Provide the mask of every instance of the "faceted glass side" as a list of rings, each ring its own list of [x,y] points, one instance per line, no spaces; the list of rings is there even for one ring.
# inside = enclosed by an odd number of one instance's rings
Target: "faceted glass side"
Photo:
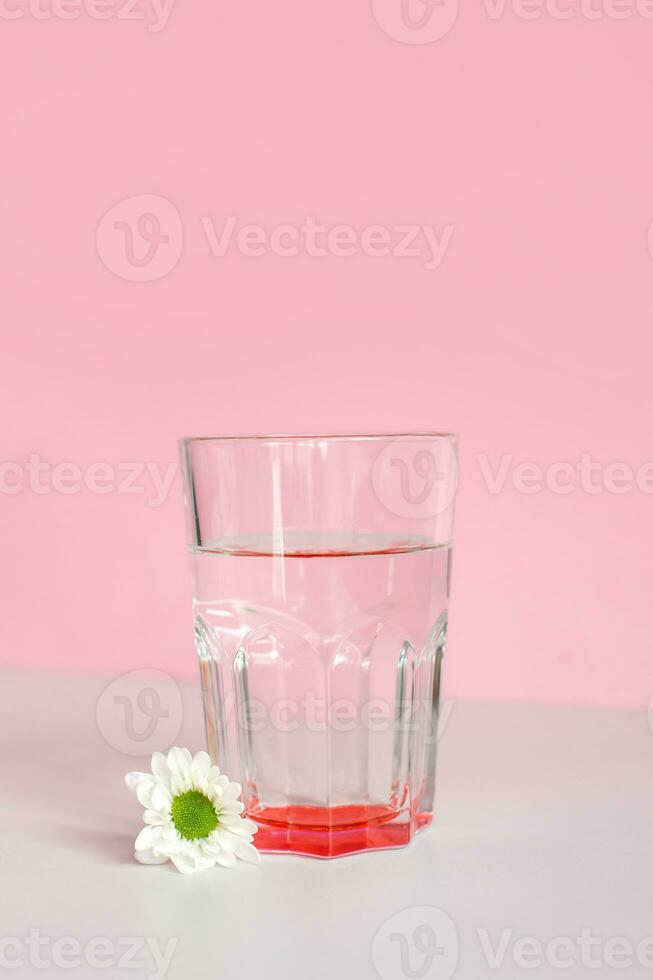
[[[244,633],[233,654],[228,651],[225,608],[212,609],[196,616],[195,633],[201,673],[208,747],[213,759],[234,779],[241,781],[246,812],[259,824],[256,842],[259,849],[329,857],[360,851],[406,845],[416,831],[430,823],[433,814],[441,663],[446,640],[446,612],[442,613],[419,653],[394,624],[378,617],[361,623],[334,644],[333,637],[321,638],[303,625],[267,621]]]

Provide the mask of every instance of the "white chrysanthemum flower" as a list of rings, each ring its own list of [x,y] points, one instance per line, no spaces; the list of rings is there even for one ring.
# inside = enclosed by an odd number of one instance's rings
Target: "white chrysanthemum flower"
[[[169,859],[181,873],[211,868],[215,863],[228,868],[235,866],[237,858],[253,863],[260,862],[260,855],[251,842],[258,825],[240,815],[245,807],[238,800],[242,789],[238,783],[232,782],[212,764],[208,753],[201,751],[192,756],[187,749],[174,747],[166,754],[155,752],[151,762],[152,773],[129,772],[125,778],[126,785],[136,796],[145,809],[143,816],[145,824],[135,841],[135,858],[143,864],[161,864]]]

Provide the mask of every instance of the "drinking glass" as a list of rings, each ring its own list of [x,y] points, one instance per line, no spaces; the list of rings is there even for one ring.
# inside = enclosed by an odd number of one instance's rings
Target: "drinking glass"
[[[279,435],[187,438],[180,442],[193,583],[195,640],[200,669],[208,751],[229,778],[241,782],[246,814],[259,824],[256,843],[260,849],[326,857],[404,845],[433,817],[440,677],[446,639],[454,499],[457,479],[457,443],[452,434],[417,433],[396,435]]]

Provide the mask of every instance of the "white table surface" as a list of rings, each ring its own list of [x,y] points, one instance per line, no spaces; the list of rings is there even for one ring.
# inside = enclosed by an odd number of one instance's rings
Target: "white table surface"
[[[124,771],[144,768],[147,760],[124,755],[95,714],[107,677],[9,672],[0,675],[1,773],[0,788],[0,973],[9,976],[158,977],[155,959],[144,960],[144,939],[172,954],[166,978],[325,978],[403,980],[407,977],[458,978],[653,976],[653,919],[653,735],[645,713],[507,704],[453,703],[440,738],[437,822],[405,849],[350,856],[331,861],[268,854],[260,865],[181,876],[169,865],[145,868],[133,862],[133,841],[141,825],[140,807],[123,786]],[[178,741],[192,748],[202,745],[198,689],[183,688],[183,725]],[[118,961],[127,955],[129,936],[141,941],[131,957],[142,965],[134,969]],[[110,943],[87,952],[87,944],[101,936]],[[484,944],[498,949],[498,965],[484,953]],[[438,952],[428,956],[434,935]],[[80,947],[65,945],[70,936]]]

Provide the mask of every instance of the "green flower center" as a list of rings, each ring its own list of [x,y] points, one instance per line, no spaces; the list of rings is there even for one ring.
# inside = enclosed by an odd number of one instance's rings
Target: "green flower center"
[[[182,837],[188,840],[193,840],[207,837],[218,825],[218,817],[214,806],[210,799],[197,790],[191,790],[173,798],[171,809],[171,815],[175,828]]]

